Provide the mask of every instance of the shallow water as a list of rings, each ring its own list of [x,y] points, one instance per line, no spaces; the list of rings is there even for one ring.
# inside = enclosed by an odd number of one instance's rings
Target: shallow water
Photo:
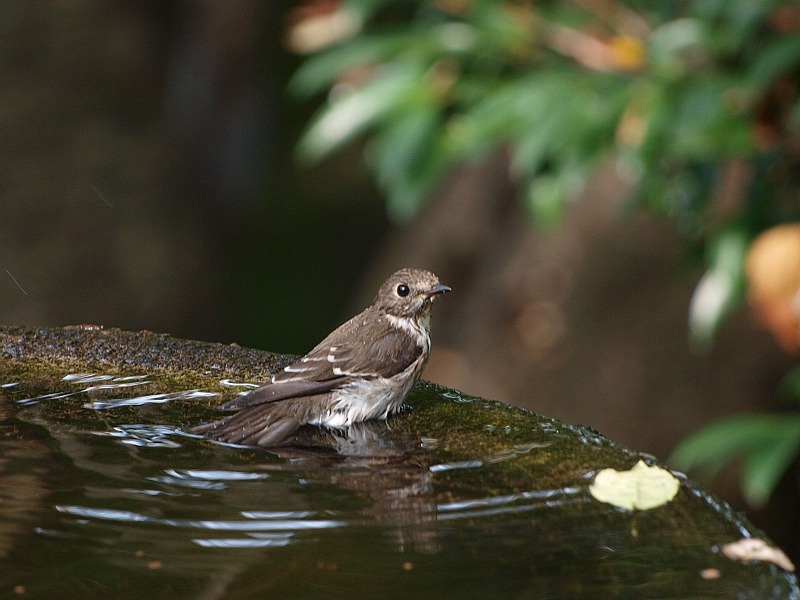
[[[209,407],[223,400],[217,396],[244,382],[220,381],[217,389],[174,390],[160,377],[141,374],[64,372],[55,380],[0,382],[0,597],[57,598],[411,598],[587,598],[786,597],[797,592],[795,580],[765,563],[734,569],[707,538],[675,541],[677,531],[696,527],[688,514],[699,507],[706,511],[715,500],[687,485],[681,495],[684,508],[669,517],[677,530],[666,530],[654,511],[634,515],[594,502],[585,490],[594,472],[576,472],[567,484],[550,489],[535,477],[507,474],[543,454],[555,429],[539,422],[498,451],[469,450],[406,426],[407,415],[334,433],[311,428],[298,435],[294,447],[271,452],[222,445],[185,433],[188,426],[214,416]],[[721,522],[707,527],[730,536],[748,533],[728,509],[711,507]],[[496,420],[481,427],[489,435],[509,435],[517,425]],[[434,400],[463,406],[482,401],[448,391]],[[721,569],[722,579],[703,580],[698,565]],[[437,391],[424,387],[414,392],[419,401]]]

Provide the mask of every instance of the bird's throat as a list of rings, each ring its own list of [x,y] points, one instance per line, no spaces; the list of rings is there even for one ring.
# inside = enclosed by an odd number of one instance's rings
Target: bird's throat
[[[429,336],[430,322],[430,311],[424,311],[416,317],[398,317],[387,313],[386,318],[393,327],[406,332],[413,336],[420,345],[424,345],[421,342]]]

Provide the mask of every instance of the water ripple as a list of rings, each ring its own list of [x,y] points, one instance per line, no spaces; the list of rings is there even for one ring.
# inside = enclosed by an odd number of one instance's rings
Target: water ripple
[[[505,495],[441,504],[437,506],[437,520],[442,521],[450,520],[487,517],[510,513],[525,512],[538,509],[557,507],[591,502],[582,487],[571,487],[554,490],[536,490]]]
[[[483,466],[519,457],[528,453],[533,450],[543,448],[552,444],[549,442],[542,443],[538,442],[523,444],[516,444],[510,448],[501,450],[483,459],[477,459],[436,464],[431,466],[429,469],[432,473],[460,469],[479,468]]]
[[[468,404],[473,403],[477,400],[475,397],[469,396],[462,393],[456,390],[449,390],[441,393],[442,397],[452,400],[458,403]]]
[[[290,535],[289,537],[267,538],[244,538],[222,539],[218,538],[206,539],[194,539],[191,541],[202,547],[211,548],[253,548],[276,547],[283,547],[288,545],[293,542]]]
[[[116,426],[110,431],[103,431],[91,432],[95,435],[118,438],[122,443],[133,446],[143,447],[179,448],[182,445],[168,438],[172,436],[195,437],[176,428],[164,425],[130,424]]]
[[[244,511],[239,514],[244,517],[250,519],[300,519],[315,515],[316,511]]]
[[[230,379],[223,379],[219,381],[221,385],[229,387],[240,387],[255,388],[259,387],[259,384],[243,382],[236,382]]]
[[[185,390],[174,392],[148,395],[131,398],[123,398],[104,400],[94,400],[85,404],[84,407],[90,409],[101,410],[117,408],[127,406],[137,406],[149,404],[160,404],[176,400],[213,397],[218,394],[198,389],[192,390]]]
[[[484,463],[480,460],[469,460],[467,461],[460,461],[448,463],[442,463],[430,466],[428,470],[433,473],[446,471],[459,469],[476,468],[482,467]]]
[[[572,497],[582,493],[585,488],[577,487],[571,487],[552,490],[535,490],[505,495],[441,504],[436,507],[439,512],[445,512],[472,509],[480,507],[494,506],[508,504],[522,500],[547,500],[559,497]]]
[[[336,528],[346,526],[347,522],[326,519],[284,518],[266,518],[242,520],[205,520],[173,519],[153,517],[130,511],[104,508],[96,508],[72,505],[55,505],[56,511],[84,519],[167,526],[185,529],[200,529],[208,531],[241,532],[247,535],[251,539],[221,539],[194,539],[193,542],[203,546],[216,547],[231,547],[278,546],[287,544],[296,532]],[[275,515],[285,514],[279,512]]]
[[[248,480],[265,479],[270,477],[269,474],[222,470],[183,470],[167,469],[164,473],[180,478],[184,478],[204,480],[244,481]]]
[[[581,497],[564,500],[540,502],[529,504],[490,508],[468,511],[441,514],[437,516],[437,521],[446,521],[460,519],[470,519],[490,517],[499,515],[524,512],[540,509],[548,509],[556,507],[562,507],[570,505],[583,504],[590,502],[588,498]]]
[[[543,442],[545,443],[533,442],[535,443],[517,444],[511,448],[499,451],[485,461],[487,464],[499,462],[518,457],[531,452],[532,450],[544,448],[550,446],[553,442]]]
[[[147,478],[152,481],[180,487],[197,489],[220,490],[227,489],[226,481],[247,481],[267,479],[271,476],[267,474],[219,470],[210,471],[198,470],[186,470],[166,469],[164,475]]]
[[[141,375],[118,377],[106,374],[84,373],[77,373],[73,374],[69,374],[63,377],[62,381],[80,384],[90,383],[100,381],[109,381],[122,383],[127,382],[136,382],[144,380],[149,376],[145,375]]]
[[[45,400],[57,400],[81,394],[140,386],[152,383],[145,375],[141,375],[117,377],[113,375],[104,375],[92,373],[73,373],[63,377],[61,381],[78,385],[83,385],[100,382],[109,382],[96,385],[91,385],[79,390],[57,392],[19,400],[16,402],[22,406],[29,406]]]

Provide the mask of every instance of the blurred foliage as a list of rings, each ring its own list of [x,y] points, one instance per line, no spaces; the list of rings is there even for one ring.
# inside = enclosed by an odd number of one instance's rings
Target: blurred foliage
[[[389,213],[397,219],[411,219],[453,166],[480,159],[499,150],[506,152],[520,200],[537,223],[556,224],[602,162],[611,164],[631,191],[625,200],[631,210],[643,208],[672,220],[691,248],[701,249],[707,268],[690,305],[691,338],[700,346],[710,343],[722,320],[744,297],[743,263],[753,237],[776,223],[799,220],[800,164],[800,4],[773,0],[571,0],[327,0],[316,0],[297,10],[288,37],[290,47],[310,55],[291,81],[291,90],[304,98],[327,92],[327,99],[299,142],[300,156],[316,162],[356,138],[365,138],[365,156],[387,198]],[[800,433],[784,421],[758,418],[727,421],[682,447],[679,458],[708,451],[709,443],[717,449],[712,467],[735,450],[749,455],[745,474],[762,468],[768,447],[782,458],[747,496],[760,502],[798,446],[786,441]]]
[[[683,441],[675,450],[669,459],[670,465],[682,470],[690,470],[704,478],[713,478],[725,467],[736,460],[741,460],[740,479],[742,494],[747,503],[755,507],[763,507],[781,478],[800,453],[800,412],[795,411],[784,414],[750,414],[733,416],[709,425]],[[793,394],[800,399],[800,368],[791,373],[787,381],[794,387]]]
[[[367,137],[365,156],[386,196],[390,214],[398,219],[411,219],[452,167],[504,148],[522,202],[536,222],[553,225],[587,184],[598,163],[611,160],[619,176],[629,183],[631,208],[643,207],[672,219],[691,244],[705,248],[709,275],[698,289],[689,318],[693,337],[701,344],[710,342],[722,319],[742,297],[741,263],[750,238],[767,225],[800,217],[797,206],[800,120],[796,71],[800,65],[800,6],[769,0],[705,0],[660,2],[596,0],[534,2],[485,0],[346,0],[308,3],[289,32],[290,45],[311,55],[290,82],[293,93],[307,97],[328,91],[328,98],[300,140],[299,154],[307,160],[318,160],[359,136]]]

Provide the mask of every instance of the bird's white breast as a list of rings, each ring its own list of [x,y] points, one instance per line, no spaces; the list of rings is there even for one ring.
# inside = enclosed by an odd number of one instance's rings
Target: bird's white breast
[[[311,424],[333,427],[342,427],[366,420],[377,418],[384,419],[398,410],[406,396],[415,382],[416,378],[410,377],[403,383],[384,378],[366,379],[359,379],[348,384],[333,393],[329,407]]]
[[[358,378],[333,392],[329,406],[311,424],[333,427],[342,427],[366,420],[378,418],[383,419],[397,411],[424,369],[429,355],[430,347],[430,338],[427,330],[410,319],[401,319],[388,315],[391,324],[399,329],[404,329],[414,336],[423,349],[421,356],[404,371],[390,378],[376,377]]]

